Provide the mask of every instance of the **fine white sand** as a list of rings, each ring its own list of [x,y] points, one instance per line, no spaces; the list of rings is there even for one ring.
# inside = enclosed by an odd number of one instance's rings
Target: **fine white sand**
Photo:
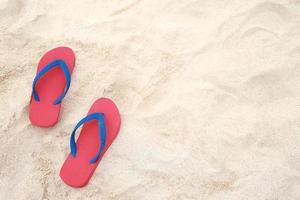
[[[111,1],[81,0],[0,0],[0,200],[45,200],[80,199],[145,200],[225,199],[234,200],[300,200],[300,0],[228,0],[185,0],[162,1],[154,0],[117,0]],[[59,170],[69,150],[69,135],[77,121],[84,117],[94,100],[103,96],[112,98],[119,107],[122,117],[122,126],[118,137],[106,154],[88,185],[80,189],[74,189],[64,184],[59,177]],[[58,46],[68,46],[74,49],[77,59],[70,90],[63,103],[59,122],[54,127],[45,129],[31,125],[28,118],[28,106],[31,93],[31,86],[39,59],[46,51]]]

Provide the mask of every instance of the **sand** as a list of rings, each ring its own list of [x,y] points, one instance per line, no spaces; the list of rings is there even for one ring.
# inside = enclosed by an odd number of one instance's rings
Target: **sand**
[[[103,1],[91,0],[82,1],[20,0],[0,0],[0,199],[15,200],[107,199],[116,200],[202,200],[240,200],[296,200],[300,198],[300,0],[258,0],[164,1],[128,0]],[[104,157],[89,184],[81,189],[74,189],[64,184],[59,177],[59,170],[69,151],[69,136],[76,122],[84,116],[95,99],[103,96],[112,98],[119,107],[122,117],[122,126],[118,137]],[[63,102],[60,119],[55,127],[44,129],[31,125],[28,118],[28,106],[31,93],[31,86],[39,59],[47,51],[58,46],[68,46],[74,49],[77,59],[70,90]]]

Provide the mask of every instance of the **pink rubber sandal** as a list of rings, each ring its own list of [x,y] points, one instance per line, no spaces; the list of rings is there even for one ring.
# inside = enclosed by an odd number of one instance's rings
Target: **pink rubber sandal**
[[[75,64],[75,57],[74,53],[70,48],[66,47],[58,47],[47,52],[41,59],[38,65],[37,74],[33,82],[32,89],[32,93],[29,110],[29,118],[32,124],[42,127],[48,127],[52,126],[57,123],[61,106],[61,101],[65,96],[70,86],[71,79],[71,75]]]
[[[103,156],[118,134],[121,122],[120,115],[118,109],[111,99],[104,98],[100,98],[91,107],[86,117],[79,121],[72,132],[70,141],[71,153],[67,157],[61,169],[60,174],[61,179],[68,185],[74,187],[82,187],[86,185],[93,174]],[[83,124],[80,134],[75,144],[75,136],[76,130]]]

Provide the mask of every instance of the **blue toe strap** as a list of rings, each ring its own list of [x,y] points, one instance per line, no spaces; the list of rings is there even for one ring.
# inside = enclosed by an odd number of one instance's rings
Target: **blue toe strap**
[[[36,84],[39,79],[50,70],[55,67],[59,66],[63,71],[66,79],[66,86],[64,90],[64,93],[55,100],[53,104],[55,105],[61,103],[62,99],[64,98],[68,91],[70,86],[71,78],[69,70],[66,63],[62,60],[58,59],[59,60],[55,60],[47,65],[38,73],[34,79],[32,87],[33,95],[33,96],[36,101],[40,101],[40,99],[36,91]]]
[[[94,113],[90,114],[89,115],[80,120],[76,126],[75,127],[71,135],[70,141],[71,153],[73,157],[75,157],[77,152],[77,149],[75,141],[75,134],[77,129],[82,125],[87,122],[91,120],[96,120],[98,121],[100,141],[101,142],[98,153],[89,161],[92,164],[96,162],[99,158],[105,146],[106,142],[106,129],[104,119],[104,114],[99,112]]]

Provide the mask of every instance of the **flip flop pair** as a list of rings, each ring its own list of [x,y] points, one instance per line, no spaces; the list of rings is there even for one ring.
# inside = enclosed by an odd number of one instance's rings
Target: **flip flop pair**
[[[105,98],[100,98],[94,102],[86,116],[78,122],[71,134],[70,141],[71,152],[67,157],[60,171],[60,177],[65,183],[73,187],[81,187],[87,184],[105,153],[116,137],[119,131],[121,122],[120,115],[117,107],[112,100]],[[49,127],[55,125],[58,120],[62,101],[69,89],[71,81],[71,77],[75,64],[75,54],[70,48],[64,47],[58,47],[46,53],[39,62],[36,76],[33,81],[31,98],[29,112],[29,118],[32,124],[41,127]],[[80,134],[77,140],[75,140],[76,131],[82,126]]]

